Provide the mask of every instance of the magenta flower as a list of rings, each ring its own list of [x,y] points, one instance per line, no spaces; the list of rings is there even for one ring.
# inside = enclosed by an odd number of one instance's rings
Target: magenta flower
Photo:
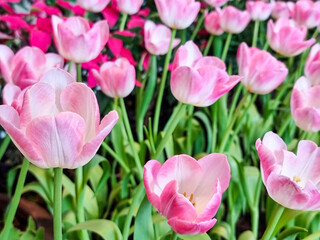
[[[292,16],[293,20],[299,25],[304,26],[310,29],[315,27],[319,25],[320,23],[320,2],[314,2],[310,0],[305,0],[301,1],[301,0],[295,4],[293,9]]]
[[[240,33],[246,28],[250,21],[250,16],[248,12],[246,11],[242,11],[232,6],[226,6],[222,11],[221,13],[220,24],[221,27],[225,32],[237,34]]]
[[[299,141],[297,155],[291,152],[287,151],[287,147],[283,140],[276,134],[272,132],[267,132],[262,141],[259,138],[256,142],[256,147],[261,163],[261,172],[263,182],[267,189],[269,196],[275,201],[283,206],[291,209],[308,211],[320,209],[320,194],[319,190],[320,176],[320,149],[314,142],[306,140]]]
[[[196,2],[195,0],[174,0],[176,1],[168,0],[155,0],[155,2],[161,21],[168,26],[174,29],[184,29],[190,26],[193,22],[197,16],[199,11],[200,11],[200,2]]]
[[[136,75],[134,66],[130,64],[126,58],[119,58],[113,62],[109,61],[104,63],[100,68],[99,72],[94,69],[92,71],[93,75],[97,81],[98,85],[100,86],[102,91],[108,96],[114,98],[121,97],[123,98],[129,95],[133,90],[135,85]]]
[[[63,67],[63,61],[62,57],[54,53],[50,53],[44,54],[39,48],[35,47],[28,47],[28,46],[21,48],[15,55],[10,48],[5,45],[0,45],[0,72],[6,82],[17,86],[21,89],[23,89],[39,81],[39,80],[44,73],[53,67]]]
[[[236,76],[229,76],[226,71],[225,63],[217,57],[203,57],[198,47],[191,41],[189,41],[181,46],[177,51],[173,64],[170,85],[171,83],[171,90],[175,98],[184,103],[204,107],[212,104],[224,94],[229,91],[239,82],[242,77]]]
[[[143,2],[143,0],[116,0],[117,6],[121,12],[132,15],[133,14],[137,13],[140,9]]]
[[[206,15],[204,20],[204,24],[206,31],[208,31],[210,34],[218,36],[218,35],[222,35],[224,32],[225,31],[221,28],[220,23],[221,12],[216,10],[215,10]]]
[[[77,2],[80,6],[88,11],[93,12],[100,12],[108,5],[111,0],[77,0]]]
[[[109,35],[109,29],[108,24],[106,20],[99,21],[94,24],[91,28],[87,20],[81,17],[70,17],[64,20],[56,16],[52,16],[52,21],[54,41],[58,51],[60,55],[67,59],[77,63],[88,62],[96,58],[104,47],[107,42]]]
[[[310,131],[314,132],[320,130],[320,85],[312,86],[310,81],[306,77],[302,77],[298,79],[293,88],[291,98],[291,112],[297,126],[306,131]]]
[[[85,165],[95,154],[104,138],[107,136],[117,121],[118,115],[116,111],[112,111],[100,121],[100,113],[96,97],[92,90],[84,84],[75,82],[75,79],[68,73],[61,69],[53,69],[44,74],[38,83],[35,84],[26,90],[24,95],[21,112],[17,112],[13,107],[6,105],[0,105],[0,124],[7,132],[17,147],[28,160],[35,165],[42,168],[53,168],[57,167],[66,168],[76,168]]]
[[[151,160],[146,163],[144,170],[143,179],[148,199],[157,210],[161,214],[168,219],[168,224],[172,227],[174,231],[180,234],[199,234],[204,233],[214,226],[217,220],[213,218],[218,210],[221,201],[222,193],[227,189],[230,179],[230,169],[226,155],[214,153],[206,156],[198,160],[198,161],[187,155],[177,155],[170,158],[162,165],[157,160]]]
[[[314,85],[320,85],[320,44],[315,44],[311,49],[305,65],[304,72],[308,80],[310,80],[311,84]]]
[[[250,15],[252,20],[257,21],[264,21],[270,17],[273,7],[273,3],[267,3],[263,1],[246,1],[246,9]]]
[[[307,28],[302,26],[296,26],[293,21],[286,18],[280,18],[275,23],[271,20],[269,20],[267,28],[267,38],[271,48],[275,51],[285,56],[289,57],[298,55],[303,52],[312,45],[315,41],[315,39],[311,39],[306,41],[304,40],[306,36],[307,32]]]
[[[242,42],[238,48],[237,56],[237,60],[239,68],[239,75],[243,77],[242,82],[249,91],[255,93],[261,94],[265,94],[269,93],[279,86],[285,79],[288,73],[288,69],[287,69],[285,64],[279,61],[268,52],[254,47],[249,48],[246,43]]]
[[[162,24],[157,24],[157,25],[153,22],[149,20],[148,19],[145,23],[144,28],[144,40],[145,46],[149,53],[150,53],[154,55],[163,55],[167,53],[169,49],[169,46],[171,38],[171,30],[166,26]],[[180,43],[180,39],[174,39],[173,41],[172,48],[174,48]]]
[[[207,4],[211,6],[216,8],[220,7],[229,1],[227,0],[204,0]]]

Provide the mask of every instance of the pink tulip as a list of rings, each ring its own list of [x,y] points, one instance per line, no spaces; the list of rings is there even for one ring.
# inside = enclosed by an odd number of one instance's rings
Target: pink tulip
[[[176,1],[168,0],[155,0],[155,2],[160,18],[164,24],[174,29],[184,29],[190,26],[193,22],[197,16],[199,11],[200,11],[200,2],[196,2],[195,0],[174,0]]]
[[[210,229],[217,221],[214,217],[220,205],[222,194],[228,187],[230,179],[230,168],[226,156],[222,154],[212,153],[198,160],[198,161],[187,155],[177,155],[170,158],[162,165],[157,160],[151,160],[147,162],[144,168],[143,180],[148,199],[157,210],[161,214],[168,219],[168,224],[172,227],[174,231],[180,234],[199,234],[204,233]]]
[[[98,104],[95,95],[91,89],[84,84],[75,82],[75,79],[68,73],[61,69],[53,69],[44,74],[40,81],[29,88],[25,91],[21,112],[17,112],[13,107],[6,105],[0,105],[0,123],[10,136],[17,147],[28,160],[35,165],[42,168],[55,168],[57,167],[73,169],[84,165],[94,156],[104,138],[108,135],[118,118],[117,111],[112,111],[100,121],[100,114]]]
[[[250,21],[250,16],[248,12],[246,11],[242,11],[232,6],[226,6],[222,11],[221,13],[220,24],[221,27],[225,32],[237,34],[241,32],[246,28]]]
[[[264,21],[270,17],[273,7],[273,3],[267,3],[263,1],[247,1],[246,4],[246,9],[250,15],[252,20],[255,21]]]
[[[118,8],[119,8],[120,12],[121,12],[132,15],[132,14],[136,14],[140,9],[143,2],[143,0],[116,0]]]
[[[274,6],[272,12],[272,17],[276,19],[282,18],[290,18],[292,15],[293,9],[295,4],[294,3],[289,1],[290,2],[276,1],[274,4]]]
[[[269,20],[267,28],[267,38],[271,48],[275,51],[285,56],[289,57],[298,55],[303,52],[312,45],[315,41],[315,39],[311,39],[306,41],[304,40],[306,36],[307,32],[307,28],[302,26],[300,27],[295,25],[293,21],[286,18],[280,18],[275,23],[271,20]]]
[[[211,6],[216,8],[220,7],[229,1],[227,0],[204,0],[207,4]]]
[[[145,46],[149,53],[153,54],[154,55],[162,55],[167,53],[169,49],[169,46],[171,38],[171,31],[169,28],[162,24],[156,24],[149,20],[148,19],[145,23],[144,28],[144,38]],[[174,48],[180,43],[180,39],[174,39],[173,41],[172,48]]]
[[[239,68],[239,75],[243,77],[242,82],[249,91],[255,93],[261,94],[265,94],[269,93],[279,86],[285,79],[288,73],[288,69],[286,68],[285,64],[279,61],[268,52],[254,47],[249,48],[246,43],[242,42],[239,47],[237,54],[237,60]]]
[[[63,67],[63,60],[58,54],[50,53],[44,54],[39,48],[35,47],[30,47],[26,46],[21,49],[15,54],[13,52],[10,48],[5,45],[0,45],[0,71],[7,84],[10,83],[16,85],[20,88],[23,89],[39,81],[40,77],[47,71],[53,67]]]
[[[198,47],[191,40],[178,48],[172,67],[171,84],[171,91],[176,99],[184,103],[203,107],[211,105],[216,101],[224,94],[229,91],[240,81],[241,77],[237,76],[229,76],[226,71],[225,63],[217,57],[203,57]]]
[[[319,25],[320,23],[320,2],[314,2],[310,0],[300,0],[295,4],[293,9],[292,16],[293,20],[299,25],[304,26],[310,29],[315,27]]]
[[[320,177],[320,150],[314,142],[306,140],[299,141],[297,155],[287,150],[287,147],[283,140],[276,134],[272,132],[267,132],[262,141],[259,138],[256,143],[256,147],[261,163],[262,180],[267,189],[269,196],[275,201],[287,208],[307,211],[320,209],[320,194],[319,189]]]
[[[311,49],[311,50],[307,59],[304,70],[306,76],[310,81],[312,85],[320,85],[320,44],[315,44]]]
[[[91,29],[87,20],[81,17],[69,17],[66,21],[56,16],[52,16],[52,20],[54,41],[58,51],[60,55],[67,59],[77,63],[87,62],[97,57],[101,51],[104,47],[108,39],[109,35],[109,29],[108,24],[106,20],[99,21],[94,24]]]
[[[92,71],[93,75],[97,81],[98,85],[100,86],[102,91],[108,96],[114,98],[121,97],[123,98],[129,95],[133,91],[135,84],[136,75],[134,66],[130,64],[126,58],[119,58],[114,62],[107,62],[102,65],[99,72],[94,69]]]
[[[77,2],[80,6],[88,11],[93,12],[100,12],[109,4],[110,0],[77,0]]]
[[[221,12],[219,11],[212,11],[207,15],[205,16],[204,23],[205,28],[210,34],[218,36],[218,35],[222,35],[224,32],[220,25],[220,18]]]
[[[296,82],[292,91],[291,100],[291,112],[297,126],[306,131],[310,131],[314,132],[320,130],[320,85],[312,86],[309,80],[305,77],[301,77]]]

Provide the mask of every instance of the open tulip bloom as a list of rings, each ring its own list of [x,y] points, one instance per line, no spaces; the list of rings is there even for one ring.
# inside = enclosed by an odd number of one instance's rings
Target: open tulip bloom
[[[198,161],[187,155],[177,155],[170,158],[162,165],[157,160],[150,160],[145,164],[143,179],[149,201],[160,213],[168,219],[168,222],[175,232],[182,234],[198,234],[207,232],[216,223],[216,219],[213,218],[218,210],[221,200],[223,192],[227,189],[230,179],[230,168],[226,156],[222,154],[217,154],[213,153],[206,156],[198,160]]]

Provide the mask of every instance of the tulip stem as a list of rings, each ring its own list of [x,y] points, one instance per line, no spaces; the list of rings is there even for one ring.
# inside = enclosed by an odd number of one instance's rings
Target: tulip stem
[[[170,240],[177,240],[178,235],[174,230],[171,236]]]
[[[11,141],[11,139],[9,135],[7,134],[2,143],[0,149],[0,160],[1,160],[3,156],[6,151],[6,150],[9,145]]]
[[[62,177],[63,169],[61,168],[54,168],[54,214],[53,218],[54,222],[54,240],[62,240],[62,218],[61,214],[62,202]]]
[[[192,127],[193,117],[194,107],[193,105],[189,105],[188,108],[188,112],[187,129],[187,153],[188,155],[192,155],[192,135],[193,137],[192,131]]]
[[[120,24],[119,29],[121,31],[123,31],[125,27],[126,22],[128,15],[129,14],[123,13],[122,15]]]
[[[127,173],[131,172],[130,171],[129,167],[126,164],[118,155],[118,154],[111,149],[105,142],[102,142],[102,147],[117,161],[124,170]]]
[[[77,63],[76,65],[77,69],[77,82],[82,82],[82,74],[81,67],[81,63]]]
[[[4,227],[0,236],[0,240],[5,240],[9,239],[9,233],[13,226],[12,225],[20,200],[22,192],[29,166],[29,162],[28,160],[24,158],[20,172],[14,195],[10,204],[9,207],[8,213],[5,219]]]
[[[214,35],[211,34],[209,38],[205,49],[203,53],[203,56],[207,56],[210,49],[213,41],[214,39]]]
[[[232,33],[228,33],[226,41],[224,47],[223,52],[221,58],[221,59],[225,62],[229,48],[231,41],[232,37]]]
[[[253,38],[252,43],[252,47],[256,47],[257,46],[257,42],[259,29],[259,25],[260,21],[255,21],[254,26]]]
[[[140,179],[142,179],[143,172],[141,163],[136,149],[135,148],[134,144],[134,140],[130,125],[126,109],[125,104],[123,98],[120,98],[120,105],[122,114],[122,118],[124,122],[124,123],[128,138],[130,147],[132,152],[137,169],[138,173]]]
[[[261,239],[262,240],[268,240],[272,239],[275,228],[280,219],[285,208],[282,206],[278,204],[272,215],[269,221],[269,223],[266,230]]]
[[[161,107],[163,97],[166,81],[168,70],[168,68],[172,52],[172,47],[173,41],[175,37],[176,33],[176,29],[172,29],[171,39],[170,42],[168,51],[166,55],[162,76],[160,84],[159,91],[156,104],[154,119],[153,130],[154,135],[156,136],[158,131],[159,120]]]
[[[193,41],[197,35],[198,32],[204,20],[205,16],[205,11],[203,11],[203,13],[199,19],[198,18],[197,24],[194,31],[193,32],[190,40],[191,40]]]

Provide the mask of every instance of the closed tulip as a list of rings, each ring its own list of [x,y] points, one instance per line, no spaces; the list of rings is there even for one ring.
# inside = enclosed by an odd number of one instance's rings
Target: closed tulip
[[[307,32],[307,28],[303,26],[297,26],[293,21],[286,18],[279,18],[275,23],[271,20],[269,20],[267,28],[267,37],[270,47],[275,51],[285,56],[289,57],[298,55],[303,52],[312,45],[315,41],[315,39],[311,39],[306,41],[304,40],[306,36]]]
[[[206,15],[204,20],[204,24],[206,31],[208,31],[210,34],[218,36],[223,34],[224,32],[225,31],[221,28],[220,23],[221,12],[216,10],[217,11],[213,11]]]
[[[226,6],[222,11],[221,13],[220,24],[221,27],[225,32],[237,34],[240,33],[246,28],[250,21],[250,16],[248,12],[246,11],[242,11],[232,6]]]
[[[121,12],[132,15],[133,14],[137,13],[140,9],[143,2],[143,0],[116,0],[117,6]]]
[[[256,142],[256,147],[260,160],[262,179],[269,195],[273,200],[283,206],[291,209],[309,211],[320,209],[320,186],[320,149],[314,142],[307,140],[301,140],[298,145],[297,155],[287,150],[287,147],[283,140],[276,134],[272,132],[269,132],[264,135],[262,142],[259,138]]]
[[[315,27],[319,25],[320,23],[320,2],[314,2],[310,0],[305,0],[301,1],[301,0],[295,4],[293,9],[292,16],[293,20],[299,25],[304,26],[310,29]]]
[[[271,14],[273,18],[278,19],[283,17],[284,18],[289,18],[292,16],[292,12],[294,7],[294,2],[289,2],[291,1],[286,2],[280,1],[276,1],[275,3],[274,1],[274,6]]]
[[[168,26],[174,29],[184,29],[190,26],[193,22],[197,16],[199,11],[200,11],[200,2],[196,2],[195,0],[174,0],[176,1],[168,0],[155,0],[155,2],[161,21]]]
[[[91,28],[87,20],[81,17],[70,17],[64,20],[56,16],[52,16],[53,35],[55,44],[60,55],[67,59],[77,63],[89,62],[90,61],[97,57],[107,42],[109,35],[109,29],[108,24],[106,20],[98,21]]]
[[[273,3],[267,3],[263,1],[247,1],[246,4],[246,9],[250,15],[252,20],[257,21],[264,21],[270,17],[273,7]]]
[[[261,94],[265,94],[269,93],[279,86],[285,79],[288,73],[288,69],[287,69],[285,64],[279,61],[268,52],[254,47],[249,48],[244,42],[239,45],[237,55],[237,60],[239,68],[239,75],[243,77],[242,82],[249,91],[255,93]]]
[[[21,90],[39,81],[40,77],[47,71],[53,67],[63,67],[63,61],[62,57],[57,54],[53,53],[49,53],[45,54],[39,48],[35,47],[31,47],[27,46],[22,48],[15,54],[13,52],[10,48],[5,45],[0,45],[0,72],[6,82],[18,86]]]
[[[145,23],[144,28],[144,38],[145,46],[149,53],[150,53],[154,55],[163,55],[167,53],[169,49],[169,46],[171,38],[171,30],[166,26],[162,24],[156,24],[149,20],[148,19]],[[172,48],[174,48],[180,43],[180,39],[174,39],[172,44]]]
[[[306,77],[302,77],[298,79],[293,88],[291,98],[291,112],[294,120],[297,126],[302,129],[306,131],[310,131],[314,132],[320,130],[320,85],[312,86],[310,81]]]
[[[223,192],[227,189],[230,179],[230,169],[226,155],[213,153],[206,156],[198,160],[198,161],[187,155],[177,155],[170,158],[162,165],[157,160],[151,160],[147,162],[144,168],[143,180],[148,199],[157,210],[161,214],[168,219],[168,224],[172,227],[174,231],[180,234],[199,234],[204,233],[210,229],[217,221],[214,217],[219,207]]]
[[[80,6],[88,11],[92,12],[96,12],[96,13],[100,12],[109,4],[110,0],[77,0],[77,2]]]
[[[311,83],[313,85],[320,85],[320,44],[315,44],[311,49],[305,65],[304,72],[307,78]]]
[[[100,67],[100,71],[93,69],[92,72],[98,84],[103,92],[108,96],[114,98],[121,97],[123,98],[129,95],[133,91],[135,84],[136,77],[134,65],[133,67],[126,58],[119,58],[113,62],[110,61],[105,63]]]
[[[225,63],[217,57],[203,57],[199,49],[191,40],[178,48],[172,67],[171,82],[171,91],[176,99],[184,103],[202,107],[208,106],[212,104],[224,94],[230,90],[240,81],[241,77],[237,76],[229,76],[226,71]]]
[[[94,156],[104,138],[108,135],[118,118],[117,111],[112,111],[100,121],[100,114],[97,100],[93,91],[83,83],[77,83],[73,77],[68,73],[61,69],[54,69],[45,73],[42,77],[39,82],[33,85],[25,91],[22,105],[21,112],[17,112],[14,108],[8,105],[0,105],[0,123],[10,136],[12,140],[25,157],[32,163],[41,168],[68,168],[73,169],[84,165]]]

